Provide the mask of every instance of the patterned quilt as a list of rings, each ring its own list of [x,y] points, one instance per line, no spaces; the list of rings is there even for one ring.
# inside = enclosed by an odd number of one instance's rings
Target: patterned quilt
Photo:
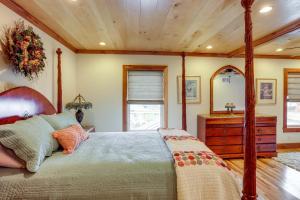
[[[178,200],[232,200],[241,198],[240,193],[241,190],[237,175],[234,174],[223,160],[215,154],[207,147],[195,137],[182,130],[172,129],[160,129],[159,132],[171,152],[173,156],[175,169],[177,178],[177,196]]]

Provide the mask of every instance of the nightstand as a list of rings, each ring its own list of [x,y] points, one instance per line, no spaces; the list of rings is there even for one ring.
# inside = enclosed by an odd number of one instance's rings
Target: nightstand
[[[84,125],[82,126],[84,130],[88,133],[95,132],[95,126],[91,125]]]

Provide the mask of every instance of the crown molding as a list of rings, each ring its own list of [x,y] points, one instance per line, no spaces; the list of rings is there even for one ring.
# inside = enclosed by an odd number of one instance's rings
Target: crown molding
[[[115,54],[132,55],[156,55],[173,56],[181,56],[182,54],[182,52],[178,52],[162,51],[142,51],[144,50],[139,51],[133,50],[100,50],[82,49],[78,49],[77,48],[76,53],[81,54]]]
[[[151,55],[172,56],[182,56],[183,53],[187,56],[194,57],[210,57],[231,58],[244,58],[244,54],[238,55],[232,57],[228,54],[224,53],[210,53],[192,52],[179,52],[159,51],[147,51],[127,50],[99,50],[81,49],[77,49],[76,52],[78,54],[110,54],[131,55]],[[300,59],[300,56],[279,55],[273,55],[258,54],[254,55],[254,58],[271,59]]]

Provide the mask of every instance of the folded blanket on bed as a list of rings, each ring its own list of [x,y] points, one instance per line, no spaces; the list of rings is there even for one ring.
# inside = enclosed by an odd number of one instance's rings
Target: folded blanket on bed
[[[175,169],[177,178],[177,194],[178,200],[229,200],[240,199],[240,193],[241,189],[238,182],[237,177],[228,167],[226,163],[195,137],[182,130],[170,129],[160,129],[159,132],[171,152],[173,156]]]

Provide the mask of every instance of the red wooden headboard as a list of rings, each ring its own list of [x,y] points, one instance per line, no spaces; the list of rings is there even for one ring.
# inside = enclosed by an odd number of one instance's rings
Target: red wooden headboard
[[[52,114],[56,113],[54,106],[49,102],[47,98],[40,93],[35,90],[28,87],[17,87],[0,93],[0,124],[4,124],[13,123],[16,121],[35,115],[40,114]]]

